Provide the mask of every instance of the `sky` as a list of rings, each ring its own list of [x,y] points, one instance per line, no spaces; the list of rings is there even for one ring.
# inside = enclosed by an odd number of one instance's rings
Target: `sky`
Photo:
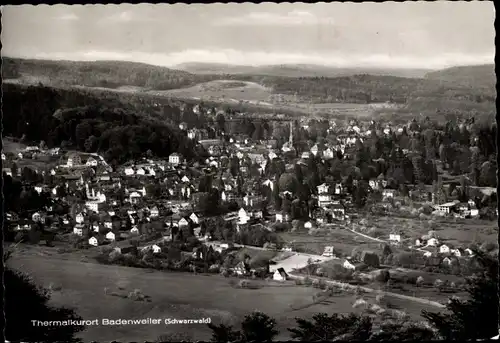
[[[183,63],[198,62],[249,65],[292,64],[316,64],[337,67],[425,68],[434,69],[460,65],[494,63],[495,48],[494,5],[489,1],[459,2],[437,1],[438,2],[326,3],[197,4],[81,5],[37,5],[2,6],[2,55],[12,57],[69,60],[124,60],[170,67]]]

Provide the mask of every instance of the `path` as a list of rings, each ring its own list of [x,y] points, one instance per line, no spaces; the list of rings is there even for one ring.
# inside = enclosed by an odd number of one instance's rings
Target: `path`
[[[404,295],[387,291],[377,290],[371,288],[360,286],[351,285],[346,283],[341,282],[320,277],[309,277],[312,281],[317,280],[323,280],[327,284],[344,287],[352,289],[360,289],[368,293],[379,293],[384,295],[421,303],[427,305],[429,305],[440,308],[445,308],[446,306],[444,304],[426,299]],[[299,279],[303,280],[307,277],[303,276],[289,273],[289,276],[293,279]]]

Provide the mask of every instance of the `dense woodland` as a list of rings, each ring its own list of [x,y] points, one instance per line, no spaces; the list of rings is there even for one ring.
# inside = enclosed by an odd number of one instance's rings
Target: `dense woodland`
[[[43,141],[50,147],[60,146],[64,148],[72,148],[88,152],[100,152],[113,164],[140,157],[147,151],[156,156],[166,157],[173,152],[179,152],[189,159],[194,158],[204,153],[201,147],[195,147],[185,134],[166,120],[160,121],[156,118],[171,118],[180,117],[179,106],[166,104],[159,109],[155,108],[152,103],[148,104],[133,97],[128,97],[125,101],[121,101],[116,93],[95,94],[81,90],[67,90],[38,86],[28,87],[8,84],[3,86],[3,117],[4,135],[17,137],[29,142],[38,142]]]

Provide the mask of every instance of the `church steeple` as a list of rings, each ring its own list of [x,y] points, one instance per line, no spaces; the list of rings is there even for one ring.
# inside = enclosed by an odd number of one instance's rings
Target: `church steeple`
[[[294,122],[290,121],[290,128],[289,143],[292,144],[293,142],[293,123]]]

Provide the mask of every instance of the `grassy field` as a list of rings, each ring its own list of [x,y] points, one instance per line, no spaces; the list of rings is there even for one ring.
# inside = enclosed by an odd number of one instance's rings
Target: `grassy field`
[[[344,255],[351,255],[352,250],[356,247],[363,249],[378,249],[379,243],[370,240],[359,236],[340,227],[334,227],[322,230],[312,236],[306,231],[286,232],[278,234],[281,239],[296,248],[304,249],[304,252],[319,254],[323,254],[325,246],[333,246],[335,251],[339,254]]]
[[[108,318],[138,319],[143,318],[176,318],[181,319],[210,317],[214,323],[238,323],[244,315],[254,310],[260,310],[277,319],[282,339],[288,338],[286,328],[295,325],[294,316],[309,317],[318,312],[333,312],[348,313],[352,311],[353,298],[352,294],[339,295],[319,303],[314,303],[312,297],[318,290],[308,287],[300,287],[289,284],[288,287],[274,284],[257,289],[238,289],[231,285],[228,279],[215,275],[194,275],[182,273],[166,273],[141,269],[85,263],[74,260],[63,260],[59,256],[25,255],[17,254],[8,262],[12,267],[30,274],[37,283],[47,287],[51,284],[61,286],[60,291],[54,291],[51,301],[54,305],[72,307],[85,319]],[[92,326],[80,334],[85,341],[98,340],[116,340],[120,341],[155,339],[160,335],[175,332],[192,332],[195,339],[208,340],[210,333],[206,325],[174,326],[155,325],[147,326],[122,326],[116,327]],[[109,295],[109,291],[127,294],[135,289],[140,289],[142,293],[150,297],[151,302],[140,302]],[[106,295],[104,288],[109,288]]]
[[[491,221],[475,219],[466,219],[444,218],[435,217],[429,220],[424,220],[407,218],[403,218],[395,216],[371,216],[366,218],[370,226],[374,226],[380,231],[385,232],[381,239],[387,239],[391,230],[401,230],[403,238],[411,238],[408,243],[413,244],[417,238],[428,233],[431,229],[435,231],[441,242],[464,248],[473,242],[496,242],[498,235],[498,228],[495,222]]]
[[[17,166],[19,168],[28,167],[41,170],[41,169],[50,168],[56,166],[60,158],[57,156],[39,156],[35,159],[28,159],[26,158],[20,159],[16,156],[13,161]],[[27,145],[16,141],[14,139],[6,137],[2,139],[3,147],[3,151],[6,153],[12,153],[16,155],[20,152],[24,152]]]

